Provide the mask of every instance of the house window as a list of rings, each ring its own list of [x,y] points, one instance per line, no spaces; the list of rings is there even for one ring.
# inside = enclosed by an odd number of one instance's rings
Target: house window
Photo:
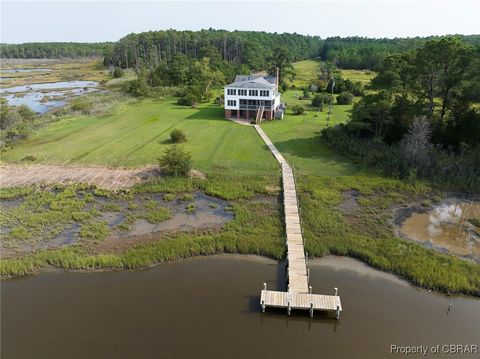
[[[269,95],[269,90],[260,90],[260,96],[264,97],[268,97]]]
[[[236,95],[236,89],[227,89],[227,95]]]
[[[236,106],[236,100],[227,100],[227,105],[230,106]]]
[[[258,90],[249,90],[249,96],[258,96]]]
[[[239,89],[238,92],[239,90],[239,95],[242,96],[246,96],[247,94],[247,90]]]

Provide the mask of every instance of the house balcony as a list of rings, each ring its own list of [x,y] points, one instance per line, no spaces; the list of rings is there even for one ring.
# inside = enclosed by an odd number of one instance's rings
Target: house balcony
[[[273,101],[255,100],[240,100],[239,107],[240,110],[252,110],[256,111],[258,108],[262,107],[266,110],[273,110],[274,108],[274,103]]]

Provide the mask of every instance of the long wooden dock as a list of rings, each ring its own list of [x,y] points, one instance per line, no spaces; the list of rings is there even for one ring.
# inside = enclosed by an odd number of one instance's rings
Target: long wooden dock
[[[342,309],[341,302],[336,287],[334,295],[321,295],[312,293],[312,288],[309,284],[309,270],[307,269],[303,238],[299,213],[299,208],[293,171],[282,155],[276,148],[259,125],[253,125],[281,166],[282,173],[284,208],[287,252],[287,292],[267,290],[266,282],[261,293],[260,303],[263,312],[268,307],[286,308],[289,316],[292,309],[310,310],[309,311],[312,318],[315,310],[322,311],[335,312],[338,320]]]

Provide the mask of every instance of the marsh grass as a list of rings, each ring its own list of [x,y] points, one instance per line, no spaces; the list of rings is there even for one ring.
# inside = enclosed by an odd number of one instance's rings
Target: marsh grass
[[[60,249],[39,252],[17,259],[8,259],[0,261],[0,273],[3,277],[25,275],[49,265],[59,268],[76,270],[107,269],[135,269],[148,267],[154,264],[199,255],[226,253],[257,254],[279,259],[284,255],[284,237],[279,205],[272,203],[268,204],[251,202],[240,200],[234,206],[235,219],[225,225],[222,231],[209,233],[187,234],[180,233],[150,244],[136,247],[120,254],[104,254],[90,255],[86,249],[79,247],[67,247]],[[97,227],[91,231],[97,233]]]
[[[156,208],[146,214],[145,217],[146,220],[151,223],[159,223],[173,217],[173,212],[169,209],[165,207],[159,207],[161,208]]]
[[[184,194],[180,197],[180,199],[181,201],[190,202],[195,200],[195,196],[194,194],[186,193]]]
[[[301,213],[307,252],[311,255],[319,257],[329,254],[345,255],[360,259],[376,268],[399,275],[422,287],[449,292],[461,292],[480,295],[480,265],[450,255],[443,254],[411,241],[404,240],[394,237],[391,222],[391,206],[417,198],[423,198],[426,202],[430,196],[439,196],[434,190],[424,183],[420,182],[409,183],[402,181],[372,176],[358,175],[335,178],[310,176],[299,178]],[[341,210],[337,207],[342,201],[342,192],[353,189],[357,190],[360,194],[357,200],[361,208],[347,212]]]
[[[103,240],[108,236],[110,232],[110,228],[105,222],[101,221],[92,221],[83,226],[82,227],[79,233],[80,237],[85,239],[94,241],[95,244]]]
[[[393,237],[391,221],[391,207],[413,200],[427,201],[431,198],[441,197],[441,193],[421,181],[407,182],[364,173],[350,176],[301,176],[297,178],[306,248],[311,256],[319,257],[330,253],[358,258],[375,267],[401,276],[420,286],[448,292],[460,292],[480,295],[480,266],[451,255],[443,254],[424,247],[419,244]],[[229,222],[219,231],[174,234],[165,239],[131,249],[119,254],[92,254],[82,245],[35,253],[19,259],[5,259],[0,262],[0,275],[6,276],[27,274],[47,265],[68,269],[87,269],[97,268],[114,269],[125,268],[130,269],[147,267],[153,264],[198,255],[225,253],[257,254],[279,259],[285,255],[283,216],[280,205],[276,202],[278,191],[267,190],[279,186],[279,177],[248,177],[242,178],[224,178],[212,177],[207,180],[187,179],[161,179],[153,183],[136,186],[132,192],[144,197],[146,203],[155,202],[143,211],[125,211],[126,218],[118,230],[127,232],[135,220],[144,218],[153,223],[167,219],[172,215],[169,209],[160,206],[150,196],[157,193],[169,193],[173,195],[203,190],[218,197],[231,199],[231,204],[224,210],[234,212],[234,220]],[[41,231],[43,227],[36,227],[40,222],[43,226],[56,228],[57,223],[69,223],[72,219],[83,223],[80,232],[86,243],[98,243],[110,233],[108,226],[97,219],[99,212],[94,208],[87,210],[85,204],[86,193],[64,186],[55,193],[36,190],[29,191],[17,208],[24,208],[23,219],[21,225],[17,220],[14,234],[22,240],[29,241],[27,231]],[[360,207],[346,212],[337,206],[343,202],[343,192],[352,190],[358,191],[357,201]],[[101,191],[102,198],[125,198],[123,193],[112,194]],[[269,196],[273,202],[258,202],[253,199],[256,195]],[[44,208],[50,208],[47,217],[34,217],[42,214]],[[0,219],[3,224],[13,219],[2,215]],[[194,207],[192,203],[187,206],[187,212],[194,212]],[[65,210],[72,211],[68,216],[62,217]],[[12,189],[9,193],[21,193]]]
[[[196,208],[195,204],[188,204],[186,207],[186,213],[191,214],[195,213],[196,212]]]

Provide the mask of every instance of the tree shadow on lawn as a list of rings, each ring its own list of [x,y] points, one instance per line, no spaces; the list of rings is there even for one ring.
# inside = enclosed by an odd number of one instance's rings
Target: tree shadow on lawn
[[[347,175],[358,171],[358,167],[346,158],[335,153],[323,144],[321,141],[319,131],[313,137],[293,138],[282,141],[273,141],[276,148],[283,154],[301,158],[317,160],[326,166],[330,165],[341,168],[342,174]],[[290,162],[294,162],[294,160],[290,160]]]
[[[202,108],[198,109],[196,112],[188,116],[187,119],[205,120],[212,121],[212,120],[219,121],[229,121],[224,118],[224,114],[223,109],[224,108],[218,107],[208,106],[210,107]]]

